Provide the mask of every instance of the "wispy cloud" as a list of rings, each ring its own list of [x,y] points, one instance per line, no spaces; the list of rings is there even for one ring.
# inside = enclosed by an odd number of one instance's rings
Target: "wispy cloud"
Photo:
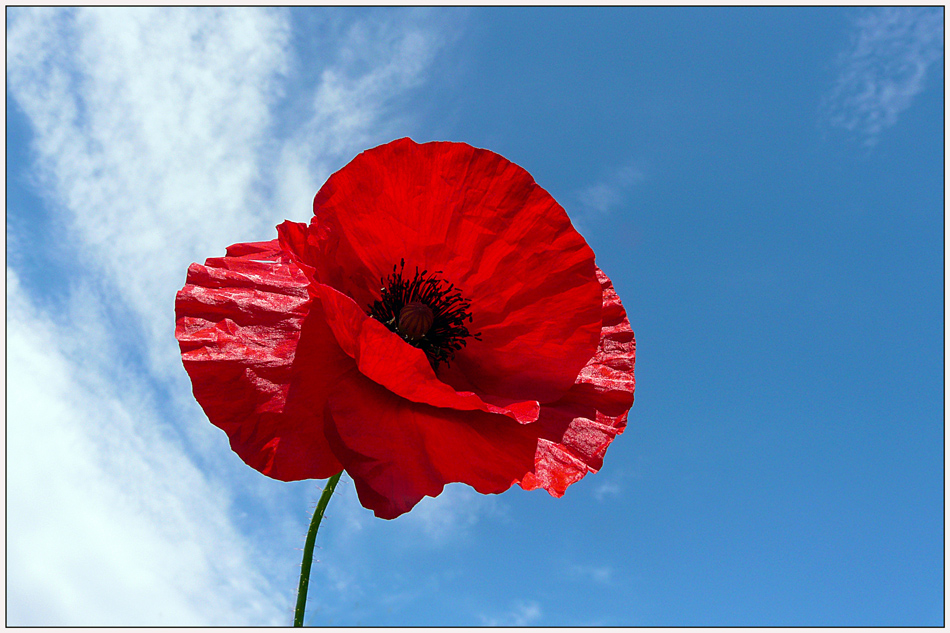
[[[593,494],[597,501],[603,501],[609,497],[616,497],[620,495],[622,491],[622,488],[618,482],[606,479],[594,488]]]
[[[43,192],[61,215],[63,229],[74,237],[76,266],[89,267],[106,278],[148,338],[147,349],[155,366],[178,370],[172,346],[160,344],[173,329],[168,294],[183,278],[184,267],[197,256],[218,253],[224,244],[271,232],[278,215],[260,199],[261,159],[271,121],[269,112],[281,75],[288,63],[288,27],[281,13],[256,10],[114,9],[47,10],[13,11],[8,41],[10,91],[32,124]]]
[[[410,530],[420,532],[425,535],[429,546],[439,547],[465,539],[480,519],[485,518],[504,519],[506,510],[496,496],[480,495],[471,488],[462,484],[449,484],[437,498],[425,497],[413,510],[402,518],[400,524]]]
[[[865,145],[870,147],[876,144],[882,132],[896,123],[900,115],[910,107],[915,97],[925,88],[928,69],[943,56],[944,40],[943,9],[934,7],[879,7],[865,10],[855,22],[850,45],[840,56],[838,62],[840,69],[836,84],[824,103],[825,115],[830,124],[846,129],[861,136]]]
[[[521,627],[530,626],[536,623],[543,615],[541,607],[539,603],[535,601],[519,601],[509,612],[496,616],[490,616],[482,615],[481,619],[484,626],[495,627]]]
[[[134,311],[150,338],[154,367],[178,373],[180,364],[174,351],[163,345],[172,326],[165,290],[180,286],[188,263],[223,251],[223,246],[241,240],[269,239],[278,223],[289,217],[307,217],[310,199],[327,175],[361,150],[405,132],[410,122],[393,107],[425,79],[425,70],[448,39],[426,21],[430,14],[410,12],[367,13],[363,19],[347,21],[330,51],[313,85],[294,85],[302,66],[318,63],[292,48],[289,13],[257,9],[109,9],[13,11],[8,46],[11,91],[35,129],[38,166],[48,195],[80,240],[77,263],[99,268]],[[290,89],[308,94],[310,105],[291,121],[273,119],[281,95]]]
[[[629,200],[631,191],[646,178],[645,173],[632,162],[627,162],[609,171],[601,178],[577,191],[568,198],[569,202],[567,208],[573,223],[583,234],[589,224],[597,221],[622,208]]]
[[[52,313],[37,298],[48,290],[19,283],[15,260],[7,271],[9,364],[19,369],[8,378],[8,622],[12,624],[134,625],[283,624],[289,620],[297,550],[275,555],[262,549],[302,545],[306,508],[287,509],[288,497],[274,494],[276,484],[242,465],[192,400],[173,336],[173,299],[189,263],[220,254],[235,241],[269,239],[280,220],[307,218],[310,199],[328,170],[412,122],[399,116],[406,93],[425,82],[429,65],[447,41],[429,14],[405,11],[348,13],[322,43],[325,59],[303,59],[295,47],[290,11],[262,9],[10,9],[8,16],[8,90],[33,130],[34,179],[63,237],[64,250],[43,274],[65,279],[70,289]],[[310,106],[276,119],[289,93]],[[301,81],[303,65],[320,67],[309,83]],[[29,238],[13,235],[20,249],[29,247]],[[270,546],[257,539],[266,530]]]
[[[571,565],[570,572],[575,576],[580,577],[601,585],[610,585],[614,574],[613,569],[608,565],[597,566],[593,565]]]
[[[418,9],[394,14],[375,14],[344,27],[339,36],[340,45],[334,52],[334,61],[320,73],[318,84],[307,107],[308,118],[290,141],[283,145],[275,179],[279,186],[275,202],[281,208],[295,208],[301,200],[308,200],[333,169],[337,169],[358,151],[404,134],[409,122],[397,107],[412,90],[419,87],[426,80],[426,74],[437,53],[454,42],[463,13],[453,12],[434,15],[427,10]],[[307,64],[308,60],[298,59],[296,64]]]
[[[625,164],[612,172],[603,179],[581,190],[575,195],[582,211],[593,214],[605,215],[615,210],[624,203],[631,188],[642,181],[645,177],[643,172],[632,164]]]
[[[75,330],[62,328],[37,311],[21,288],[15,274],[7,270],[7,362],[14,370],[7,376],[7,622],[14,625],[95,626],[146,622],[153,625],[280,624],[285,601],[256,568],[246,539],[235,530],[228,517],[230,496],[193,466],[173,439],[163,432],[161,411],[130,380],[121,385],[92,369],[104,360],[116,361],[115,355],[95,353],[95,343],[109,339],[106,324],[71,313],[71,320],[89,337],[89,345],[77,345]],[[129,369],[118,362],[113,368],[116,373]]]

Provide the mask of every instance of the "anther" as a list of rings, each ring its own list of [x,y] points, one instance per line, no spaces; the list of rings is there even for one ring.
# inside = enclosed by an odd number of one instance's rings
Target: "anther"
[[[467,337],[481,340],[479,333],[470,332],[464,322],[472,323],[471,305],[454,285],[441,279],[439,270],[432,274],[416,267],[413,277],[405,276],[405,261],[401,259],[399,264],[387,278],[381,279],[380,299],[368,307],[369,314],[411,345],[423,350],[433,368],[437,369],[442,362],[448,364],[455,354],[465,346]]]

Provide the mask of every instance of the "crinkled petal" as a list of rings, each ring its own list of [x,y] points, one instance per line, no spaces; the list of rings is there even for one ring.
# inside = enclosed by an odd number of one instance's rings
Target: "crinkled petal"
[[[480,395],[519,401],[552,402],[565,394],[598,346],[601,320],[601,293],[595,270],[593,252],[571,224],[564,210],[522,168],[491,152],[459,143],[442,142],[419,144],[405,138],[364,152],[328,180],[314,199],[314,218],[305,236],[298,226],[284,243],[314,275],[314,280],[351,297],[362,310],[378,298],[380,281],[403,258],[408,268],[438,272],[443,279],[455,285],[472,304],[472,332],[480,332],[480,340],[470,338],[441,378],[458,389],[463,383]]]
[[[458,391],[438,378],[423,351],[408,344],[382,324],[365,313],[353,299],[331,287],[314,281],[309,288],[311,295],[321,303],[327,316],[327,321],[343,351],[354,359],[364,375],[398,395],[414,402],[463,411],[479,410],[507,415],[521,423],[529,423],[537,420],[540,406],[537,400],[522,401],[493,398],[487,401],[469,390]],[[301,224],[286,222],[277,227],[281,242],[291,248],[306,249],[307,236]]]
[[[312,303],[307,290],[309,280],[275,241],[232,245],[224,258],[209,258],[204,266],[194,264],[189,268],[186,284],[176,297],[176,337],[180,343],[184,366],[192,380],[195,397],[212,423],[227,433],[233,450],[249,465],[268,476],[282,480],[329,477],[341,469],[323,434],[323,412],[327,393],[340,375],[353,368],[353,361],[340,350],[324,319],[320,305]]]
[[[506,416],[482,412],[439,409],[400,398],[355,370],[338,384],[328,399],[326,434],[336,455],[354,481],[361,503],[381,518],[392,519],[408,511],[425,496],[438,496],[446,483],[464,482],[484,494],[504,492],[534,464],[537,436],[531,430],[534,425],[521,425]]]
[[[635,386],[634,370],[636,345],[634,335],[621,302],[607,276],[598,267],[597,274],[603,293],[603,313],[602,336],[596,353],[580,373],[576,384],[564,397],[554,403],[543,405],[538,422],[531,426],[540,430],[534,469],[520,481],[524,489],[544,488],[555,497],[562,496],[567,487],[587,474],[600,469],[606,451],[612,440],[625,429],[628,412],[632,405]]]

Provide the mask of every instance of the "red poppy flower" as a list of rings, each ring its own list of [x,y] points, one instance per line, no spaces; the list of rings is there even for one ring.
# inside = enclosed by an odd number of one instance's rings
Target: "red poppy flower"
[[[423,496],[437,496],[448,482],[464,482],[482,493],[501,493],[517,482],[525,489],[544,488],[556,497],[588,472],[598,471],[608,445],[624,428],[633,402],[635,343],[626,315],[609,279],[595,265],[593,252],[571,224],[564,210],[521,168],[494,153],[459,143],[418,143],[403,139],[366,151],[328,179],[315,198],[311,224],[283,222],[274,241],[232,245],[225,256],[192,265],[176,300],[177,336],[196,397],[212,423],[228,433],[232,449],[251,467],[278,480],[326,478],[345,468],[354,481],[362,504],[383,518],[393,518],[411,509]]]

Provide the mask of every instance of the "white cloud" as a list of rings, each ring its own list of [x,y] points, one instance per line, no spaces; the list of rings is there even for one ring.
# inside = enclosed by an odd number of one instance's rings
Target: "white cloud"
[[[597,501],[602,501],[608,497],[616,497],[620,495],[622,491],[620,484],[614,481],[608,480],[604,480],[597,485],[593,490],[593,494]]]
[[[571,565],[570,570],[573,575],[582,577],[598,584],[605,585],[610,585],[614,574],[612,567],[606,565],[601,566],[587,565]]]
[[[424,497],[412,511],[398,519],[399,525],[424,534],[428,546],[440,547],[466,538],[472,529],[480,519],[489,517],[504,520],[506,509],[498,500],[497,495],[481,495],[468,486],[457,483],[446,485],[443,492],[436,498]]]
[[[10,89],[34,128],[39,168],[49,200],[63,213],[64,228],[77,238],[77,265],[95,267],[127,304],[147,337],[152,362],[179,370],[172,346],[160,345],[173,329],[170,298],[183,280],[186,266],[197,257],[223,254],[223,247],[238,240],[269,238],[280,216],[266,209],[259,194],[261,159],[271,122],[269,113],[280,77],[287,65],[288,26],[280,13],[257,10],[125,9],[13,10],[8,42]]]
[[[286,219],[307,220],[311,198],[325,177],[364,148],[406,133],[408,123],[395,108],[407,91],[420,85],[436,53],[450,41],[428,13],[399,12],[369,13],[364,19],[347,23],[314,86],[295,86],[296,72],[316,62],[303,51],[292,50],[288,12],[250,8],[228,9],[110,9],[12,10],[8,41],[10,91],[32,122],[45,193],[63,211],[67,226],[80,239],[79,264],[97,267],[129,306],[149,339],[148,351],[153,368],[169,373],[181,371],[174,346],[163,345],[173,327],[169,299],[182,284],[188,263],[221,254],[233,242],[272,239],[275,225]],[[311,107],[294,121],[273,120],[280,96],[288,89],[309,91]]]
[[[928,69],[943,56],[943,8],[880,7],[865,10],[855,22],[855,30],[849,47],[839,58],[840,72],[835,86],[824,104],[825,115],[830,123],[861,135],[866,146],[875,146],[881,133],[896,123],[900,114],[910,107],[915,97],[925,88]]]
[[[105,324],[85,321],[77,324],[90,338],[83,343],[38,312],[21,290],[15,274],[7,270],[7,363],[12,369],[7,378],[7,622],[12,625],[207,625],[251,622],[281,624],[281,599],[252,563],[247,542],[230,526],[228,493],[205,478],[188,460],[179,446],[162,431],[161,416],[146,396],[88,369],[115,357],[98,347],[96,342],[109,339]],[[116,362],[112,371],[120,372],[127,368]],[[72,349],[83,361],[62,349]]]
[[[621,208],[628,201],[631,190],[645,179],[645,175],[643,171],[632,163],[628,162],[610,171],[606,176],[574,193],[572,197],[575,203],[567,209],[576,228],[583,233],[587,229],[587,225],[612,213]]]
[[[480,616],[484,626],[495,627],[521,627],[530,626],[537,622],[542,616],[542,610],[540,605],[535,601],[521,601],[515,604],[512,610],[500,616]]]
[[[8,620],[10,624],[137,625],[287,624],[307,517],[305,507],[288,507],[290,493],[305,488],[274,482],[243,466],[192,399],[173,335],[173,302],[189,263],[220,255],[232,242],[270,239],[282,219],[307,220],[312,196],[324,176],[370,144],[389,140],[399,124],[400,98],[426,80],[426,70],[446,40],[429,13],[361,11],[359,20],[344,18],[342,31],[322,43],[328,57],[315,61],[293,47],[290,11],[258,9],[9,9],[7,34],[8,90],[33,127],[35,164],[31,174],[63,235],[64,251],[44,274],[62,276],[72,288],[56,302],[62,312],[45,312],[8,267],[8,366],[17,368],[8,381]],[[303,96],[310,109],[276,121],[288,90]],[[319,64],[313,83],[298,84],[302,66]],[[30,246],[15,224],[9,237],[21,250]]]
[[[339,36],[341,45],[336,51],[334,62],[320,73],[318,85],[309,104],[309,117],[297,135],[298,142],[288,142],[283,147],[276,180],[279,184],[277,203],[280,208],[293,208],[302,199],[309,199],[329,174],[362,150],[407,134],[408,120],[397,113],[396,106],[404,99],[407,92],[422,85],[429,67],[438,52],[453,42],[460,27],[456,20],[460,14],[454,12],[435,15],[425,9],[397,13],[376,13],[343,28]],[[302,58],[298,63],[310,63]]]
[[[644,173],[631,164],[626,164],[617,169],[606,178],[581,190],[576,196],[583,210],[594,213],[604,215],[614,210],[623,203],[629,190],[644,179]]]

